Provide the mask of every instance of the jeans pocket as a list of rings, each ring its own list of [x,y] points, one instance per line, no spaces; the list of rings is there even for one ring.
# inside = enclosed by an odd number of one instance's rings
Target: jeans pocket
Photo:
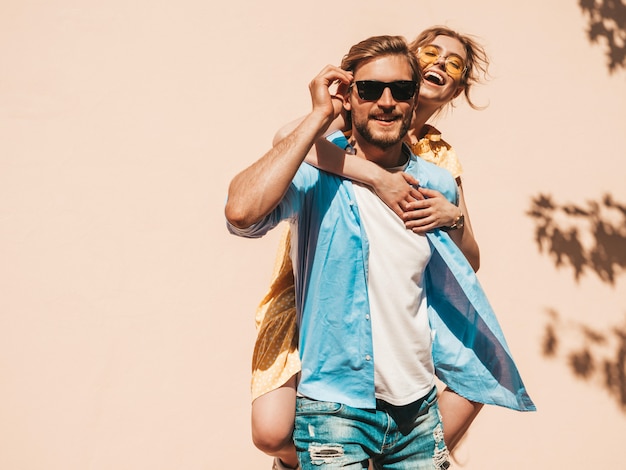
[[[340,403],[314,400],[303,397],[297,397],[296,404],[296,414],[300,415],[315,414],[335,414],[339,412],[343,409],[344,405]]]

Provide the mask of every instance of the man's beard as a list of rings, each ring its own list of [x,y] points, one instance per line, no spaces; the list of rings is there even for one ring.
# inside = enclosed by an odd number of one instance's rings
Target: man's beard
[[[412,113],[411,113],[403,117],[401,126],[396,133],[384,132],[378,132],[376,136],[367,125],[370,123],[370,116],[368,116],[363,120],[355,120],[353,115],[352,117],[354,127],[363,138],[369,143],[384,150],[395,145],[403,140],[410,127],[412,118]]]

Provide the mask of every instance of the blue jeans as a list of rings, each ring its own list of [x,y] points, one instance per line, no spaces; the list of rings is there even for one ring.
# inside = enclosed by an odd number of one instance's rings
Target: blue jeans
[[[444,443],[442,426],[437,399],[437,391],[434,387],[425,397],[409,405],[397,407],[378,400],[376,410],[357,409],[338,403],[318,401],[301,397],[297,397],[294,438],[302,470],[333,469],[366,469],[371,458],[375,469],[402,470],[445,470],[450,466],[449,453]]]

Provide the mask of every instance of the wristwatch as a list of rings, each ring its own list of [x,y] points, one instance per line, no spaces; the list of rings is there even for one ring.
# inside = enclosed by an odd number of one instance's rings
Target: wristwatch
[[[464,216],[462,213],[454,222],[451,226],[446,227],[442,227],[442,230],[446,231],[450,231],[458,229],[463,228],[464,224]]]

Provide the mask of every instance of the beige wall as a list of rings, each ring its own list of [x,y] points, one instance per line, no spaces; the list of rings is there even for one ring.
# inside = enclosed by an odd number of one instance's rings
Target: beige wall
[[[625,70],[608,74],[604,42],[589,44],[586,19],[575,1],[546,2],[444,1],[318,1],[305,4],[288,0],[215,2],[188,0],[174,2],[53,0],[44,2],[4,0],[0,14],[0,468],[9,470],[269,468],[270,459],[253,448],[249,436],[249,359],[254,339],[253,311],[268,282],[278,234],[254,242],[227,235],[222,210],[229,178],[268,149],[273,132],[284,122],[309,110],[308,82],[327,62],[337,63],[352,43],[374,34],[391,33],[411,37],[424,27],[443,23],[482,38],[492,58],[493,80],[476,95],[491,106],[479,113],[463,105],[437,123],[464,159],[466,195],[482,251],[481,282],[490,296],[539,412],[526,415],[490,407],[481,414],[458,453],[459,469],[616,468],[626,433],[626,399],[603,381],[602,361],[616,362],[625,329],[624,216],[609,207],[588,216],[569,216],[560,208],[567,204],[582,208],[610,193],[617,204],[626,205]],[[557,270],[553,259],[534,244],[536,221],[526,214],[539,193],[552,196],[556,226],[578,226],[584,252],[596,246],[589,221],[622,228],[601,244],[616,256],[614,283],[604,282],[587,264],[577,282],[567,262]],[[584,356],[578,356],[578,376],[573,373],[569,357],[586,346],[597,367],[584,377]],[[559,341],[555,356],[544,355],[546,326],[553,324]],[[615,380],[624,380],[623,365]]]

